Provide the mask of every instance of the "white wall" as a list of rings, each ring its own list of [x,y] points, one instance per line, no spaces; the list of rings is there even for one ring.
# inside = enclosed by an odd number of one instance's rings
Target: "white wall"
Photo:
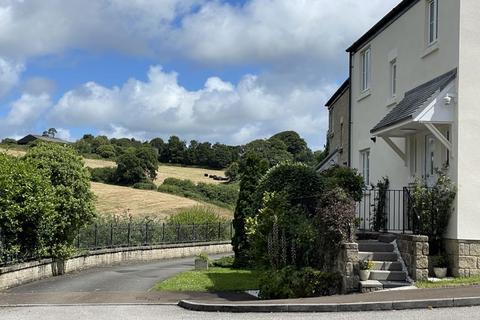
[[[458,217],[457,234],[459,239],[480,240],[480,143],[480,105],[479,101],[480,85],[480,67],[479,63],[480,57],[480,0],[461,0],[460,9],[461,14],[460,25],[460,56],[458,84],[458,126],[457,130],[458,142],[456,146],[458,150],[458,186],[457,207]]]
[[[410,182],[409,169],[401,159],[379,138],[375,144],[370,140],[371,136],[370,131],[394,106],[390,97],[390,59],[396,56],[398,72],[397,97],[394,101],[398,103],[403,97],[405,92],[415,87],[455,68],[458,66],[458,24],[459,0],[439,0],[439,37],[438,44],[429,55],[426,43],[426,1],[422,0],[364,47],[370,46],[372,51],[372,75],[370,95],[363,99],[359,99],[361,95],[360,83],[361,71],[360,50],[353,56],[352,83],[352,166],[356,168],[360,167],[359,151],[371,147],[371,182],[375,182],[384,176],[389,176],[393,188],[401,188]],[[397,145],[405,151],[405,139],[396,139]]]

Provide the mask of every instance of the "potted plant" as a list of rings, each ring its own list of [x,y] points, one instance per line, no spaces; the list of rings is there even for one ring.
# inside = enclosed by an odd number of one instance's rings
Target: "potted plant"
[[[195,270],[208,270],[208,265],[209,259],[207,254],[203,252],[202,253],[198,255],[195,259]]]
[[[445,255],[437,255],[439,256],[435,256],[431,257],[431,261],[433,266],[434,273],[437,278],[442,279],[446,277],[448,268],[448,260]]]
[[[370,275],[370,271],[373,269],[374,265],[373,261],[366,259],[368,260],[363,260],[359,262],[359,264],[360,272],[359,270],[360,276],[360,280],[362,281],[366,281],[369,279]]]

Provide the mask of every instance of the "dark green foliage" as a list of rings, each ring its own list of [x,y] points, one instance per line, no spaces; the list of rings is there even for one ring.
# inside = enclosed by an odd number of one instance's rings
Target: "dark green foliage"
[[[268,165],[259,157],[254,153],[247,153],[241,161],[239,170],[240,176],[240,190],[234,214],[233,226],[235,231],[232,241],[233,249],[235,253],[235,266],[238,267],[246,266],[248,262],[248,257],[249,245],[246,233],[245,223],[247,218],[253,218],[256,213],[256,209],[254,205],[255,194],[258,184]]]
[[[116,177],[116,168],[109,167],[105,167],[103,168],[89,168],[90,173],[91,177],[91,181],[109,184],[115,184],[117,180]]]
[[[72,148],[56,144],[42,144],[29,150],[24,160],[44,173],[49,179],[55,194],[55,210],[58,216],[55,220],[55,228],[53,232],[52,240],[51,255],[55,257],[62,257],[67,252],[72,245],[76,234],[80,228],[91,221],[95,217],[94,200],[95,198],[90,189],[90,178],[88,170],[84,166],[82,158]]]
[[[249,143],[245,147],[245,152],[250,153],[254,153],[262,159],[264,159],[268,161],[270,167],[278,164],[284,162],[293,160],[293,155],[287,151],[287,145],[283,141],[276,139],[271,140],[255,140]]]
[[[333,295],[339,293],[341,289],[341,275],[337,273],[331,273],[318,271],[311,268],[304,268],[299,270],[291,267],[288,267],[283,269],[270,271],[264,273],[260,280],[260,297],[263,299],[282,299],[303,298]]]
[[[238,163],[239,162],[232,162],[228,167],[225,172],[225,176],[230,179],[231,182],[237,181],[239,177],[239,173],[240,167]]]
[[[185,155],[186,145],[186,143],[176,136],[171,136],[168,142],[166,149],[166,158],[169,159],[169,162],[179,164],[183,163]]]
[[[8,145],[16,145],[17,143],[18,142],[14,139],[8,138],[4,138],[1,142],[1,144]]]
[[[185,209],[169,217],[168,222],[170,224],[193,225],[205,225],[209,224],[212,228],[216,228],[219,223],[223,223],[227,222],[226,219],[222,218],[215,210],[209,207],[203,206],[198,206],[186,209]]]
[[[226,256],[228,257],[223,257],[219,259],[211,261],[210,261],[209,265],[210,267],[225,268],[233,268],[234,262],[235,261],[234,256]]]
[[[298,133],[294,131],[286,131],[273,135],[269,140],[271,141],[276,139],[282,141],[286,145],[287,151],[293,155],[293,160],[298,162],[307,163],[313,163],[314,158],[312,151],[308,148],[307,144],[304,139],[300,137]]]
[[[47,252],[52,244],[55,227],[54,223],[58,216],[55,210],[56,205],[55,192],[47,175],[30,163],[0,153],[0,221],[3,253],[23,257],[43,255]],[[0,265],[3,258],[0,254]]]
[[[106,159],[113,158],[116,156],[116,152],[115,147],[109,144],[99,146],[96,150],[96,153],[101,156],[101,157]]]
[[[158,187],[158,191],[169,193],[185,197],[218,205],[223,207],[232,208],[235,204],[238,198],[238,186],[231,184],[210,184],[200,183],[196,186],[191,180],[182,180],[174,178],[168,178]]]
[[[364,182],[363,178],[358,173],[356,169],[352,169],[347,167],[342,167],[336,166],[322,172],[322,176],[326,178],[327,189],[332,189],[336,187],[339,187],[343,189],[357,202],[361,200],[363,195]]]
[[[140,183],[135,183],[133,186],[133,188],[143,190],[157,190],[157,186],[152,182],[138,182]]]
[[[385,177],[377,183],[376,187],[378,191],[375,201],[376,203],[374,210],[373,225],[374,231],[378,232],[386,228],[387,224],[387,192],[389,189],[389,178]]]
[[[158,161],[153,149],[146,147],[141,147],[139,148],[128,151],[117,159],[117,167],[115,175],[118,183],[126,185],[132,185],[139,182],[144,182],[154,180],[156,176],[156,172],[158,168]]]
[[[317,199],[322,193],[324,189],[324,181],[314,169],[303,164],[297,163],[282,163],[270,169],[260,182],[256,190],[255,205],[255,211],[259,210],[262,204],[263,195],[267,192],[281,192],[285,193],[291,206],[301,206],[306,210],[306,214],[312,215],[315,211]]]

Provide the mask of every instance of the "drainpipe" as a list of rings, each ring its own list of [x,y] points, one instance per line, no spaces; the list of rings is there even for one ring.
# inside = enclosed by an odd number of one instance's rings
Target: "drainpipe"
[[[352,141],[352,92],[352,73],[353,63],[352,65],[353,57],[353,53],[349,51],[349,96],[348,117],[348,129],[349,133],[348,136],[348,167],[352,168],[352,160],[351,162],[352,154],[352,145],[351,147]]]

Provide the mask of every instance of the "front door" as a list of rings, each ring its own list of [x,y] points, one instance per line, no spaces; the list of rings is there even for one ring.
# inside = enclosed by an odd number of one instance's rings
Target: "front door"
[[[435,184],[436,180],[436,170],[438,167],[436,164],[436,158],[435,154],[436,144],[436,140],[433,135],[427,135],[425,138],[425,170],[424,175],[427,186],[431,187]]]

